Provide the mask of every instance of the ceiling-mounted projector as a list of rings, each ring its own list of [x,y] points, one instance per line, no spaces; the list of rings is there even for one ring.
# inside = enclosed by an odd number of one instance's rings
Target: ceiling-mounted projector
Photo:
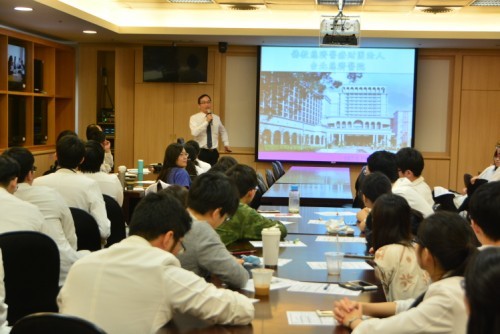
[[[360,38],[360,25],[359,20],[355,17],[344,16],[341,12],[337,16],[331,17],[327,17],[323,16],[320,27],[320,46],[340,46],[344,47],[348,46],[355,47],[359,46]]]

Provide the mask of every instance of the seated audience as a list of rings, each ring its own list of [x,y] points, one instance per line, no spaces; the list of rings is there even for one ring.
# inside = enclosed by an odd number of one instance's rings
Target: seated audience
[[[7,319],[7,314],[8,306],[5,302],[5,297],[4,274],[2,252],[0,248],[0,334],[6,334],[10,332],[11,328],[8,324]]]
[[[180,268],[176,255],[184,250],[183,239],[191,226],[191,218],[178,200],[169,194],[162,192],[148,194],[135,208],[129,227],[129,237],[110,247],[93,253],[76,262],[71,269],[67,279],[58,296],[59,311],[64,314],[74,315],[90,321],[102,328],[108,333],[155,333],[178,313],[190,314],[214,324],[246,325],[250,323],[254,316],[254,308],[252,302],[242,294],[226,289],[218,289],[190,271]]]
[[[371,221],[371,217],[369,215],[377,198],[384,194],[391,193],[391,188],[392,186],[390,180],[383,173],[379,172],[374,172],[366,175],[364,179],[360,189],[362,200],[364,204],[364,208],[357,213],[356,215],[358,226],[361,231],[364,231],[366,236],[369,232],[365,230],[366,228],[367,221]],[[371,222],[368,222],[369,224],[368,228],[371,229]]]
[[[164,160],[157,180],[160,180],[168,184],[175,184],[189,188],[191,185],[191,180],[189,174],[186,170],[188,155],[182,144],[175,143],[168,145],[165,151]]]
[[[495,150],[493,156],[493,164],[485,168],[478,176],[474,177],[471,178],[470,183],[474,183],[476,179],[483,179],[489,182],[492,181],[500,181],[500,169],[497,167],[500,167],[500,142],[496,144]]]
[[[192,229],[186,235],[184,239],[186,251],[178,256],[183,268],[191,271],[208,280],[214,275],[227,285],[234,288],[241,288],[247,283],[249,276],[241,261],[232,256],[225,247],[215,229],[235,213],[238,207],[238,191],[235,185],[228,177],[221,173],[208,172],[197,177],[190,188],[188,196],[188,211],[193,219]]]
[[[97,182],[102,193],[111,197],[116,200],[121,207],[123,203],[123,189],[117,175],[107,173],[102,171],[101,167],[104,156],[104,149],[100,143],[94,140],[90,140],[85,143],[85,157],[79,168],[82,173],[89,178],[93,179]]]
[[[424,168],[424,159],[421,153],[415,149],[410,147],[406,147],[399,150],[396,154],[396,159],[399,175],[399,177],[405,177],[411,181],[411,187],[425,199],[428,204],[432,207],[434,202],[431,189],[425,181],[423,176],[421,175]]]
[[[15,231],[30,231],[45,232],[46,230],[44,217],[38,208],[34,205],[18,198],[13,195],[17,188],[17,182],[20,171],[20,165],[12,158],[5,155],[0,155],[0,233]]]
[[[467,268],[464,281],[465,285],[465,301],[469,316],[467,327],[467,334],[496,334],[500,333],[500,290],[498,287],[500,280],[500,247],[491,247],[478,253],[477,255]]]
[[[59,166],[58,170],[54,173],[36,178],[32,184],[36,186],[47,186],[58,191],[68,206],[78,208],[89,212],[95,219],[98,225],[101,237],[105,241],[110,233],[110,222],[107,217],[104,200],[101,191],[97,182],[89,178],[78,172],[78,167],[84,159],[85,151],[85,147],[83,141],[76,136],[68,135],[61,138],[56,145],[56,150]]]
[[[230,168],[225,174],[232,179],[238,189],[240,202],[235,214],[216,228],[216,230],[225,246],[239,240],[261,240],[261,233],[262,229],[274,226],[278,226],[281,232],[281,237],[285,238],[287,234],[287,229],[281,222],[264,217],[248,205],[252,200],[255,195],[257,186],[257,176],[254,169],[246,165],[239,164]]]
[[[106,138],[104,133],[99,125],[91,124],[87,126],[86,132],[86,136],[87,140],[94,140],[100,143],[105,151],[105,155],[100,168],[102,172],[109,173],[112,171],[114,164],[114,159],[111,150],[111,143]]]
[[[23,147],[11,147],[2,154],[12,158],[17,161],[20,167],[20,172],[18,188],[14,195],[17,197],[38,207],[45,219],[45,233],[53,239],[58,247],[60,260],[60,272],[59,285],[63,285],[70,267],[78,259],[89,253],[88,251],[77,251],[77,238],[73,219],[70,211],[64,200],[58,192],[51,188],[43,186],[33,186],[34,174],[36,169],[34,165],[34,156],[29,150]]]
[[[478,240],[482,245],[481,249],[491,246],[500,246],[500,181],[495,181],[482,185],[471,197],[469,205],[469,216],[471,220],[471,226]]]
[[[50,174],[55,172],[57,170],[58,166],[58,164],[56,154],[54,154],[54,164],[49,167],[49,170],[46,171],[42,174],[45,175]],[[73,130],[62,130],[58,135],[56,141],[56,143],[63,137],[67,135],[71,135],[78,136]]]
[[[198,168],[196,160],[196,151],[194,147],[188,144],[184,144],[184,148],[188,156],[187,162],[186,169],[192,181],[199,173],[198,172]]]
[[[187,206],[188,190],[184,187],[177,185],[172,185],[160,191],[172,195],[180,201],[183,206],[183,207],[187,209]]]
[[[418,297],[422,293],[426,290],[429,284],[429,278],[426,272],[419,267],[418,263],[415,248],[412,242],[412,236],[410,224],[411,214],[411,209],[405,199],[399,195],[391,194],[383,194],[376,200],[371,212],[373,228],[372,240],[375,257],[374,260],[376,264],[375,272],[382,284],[387,301],[392,301]]]
[[[405,198],[411,207],[412,208],[420,212],[425,218],[433,213],[433,208],[412,186],[410,180],[405,177],[398,177],[398,169],[396,161],[396,156],[394,153],[386,151],[376,151],[369,156],[367,160],[368,166],[367,170],[370,173],[378,171],[386,175],[392,183],[392,193],[399,195]]]
[[[219,172],[224,173],[230,168],[233,166],[238,164],[237,160],[231,156],[229,156],[225,155],[218,159],[218,161],[211,167],[209,171],[214,172]]]
[[[195,150],[195,157],[194,159],[198,173],[198,175],[206,172],[210,170],[211,166],[210,164],[199,159],[199,156],[201,149],[198,142],[194,140],[190,140],[186,142],[187,145],[191,145]]]
[[[416,243],[416,252],[420,267],[429,273],[432,283],[424,294],[415,299],[402,300],[393,302],[377,303],[367,303],[352,301],[345,298],[339,301],[334,302],[334,316],[338,322],[352,329],[354,334],[365,333],[436,333],[465,334],[466,330],[467,316],[464,304],[464,292],[461,286],[465,269],[470,258],[477,251],[474,244],[472,231],[467,221],[455,213],[443,211],[427,217],[419,227]],[[372,317],[364,320],[363,315]]]

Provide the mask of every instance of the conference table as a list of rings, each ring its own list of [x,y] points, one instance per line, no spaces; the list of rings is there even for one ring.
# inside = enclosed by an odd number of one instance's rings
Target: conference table
[[[350,331],[342,326],[335,326],[334,322],[328,325],[290,325],[288,317],[292,315],[299,317],[304,315],[290,312],[314,312],[319,309],[324,310],[332,310],[334,301],[343,298],[344,296],[331,294],[289,291],[286,287],[276,290],[271,290],[269,297],[260,298],[259,302],[255,303],[255,318],[249,326],[231,326],[211,325],[204,321],[188,315],[175,315],[172,321],[159,330],[156,334],[213,333],[221,333],[268,334],[285,332],[289,334],[328,333],[349,333]],[[340,242],[337,247],[337,242],[320,242],[315,239],[322,236],[300,234],[287,237],[287,242],[295,243],[300,242],[308,247],[280,247],[280,261],[291,259],[291,261],[276,268],[275,276],[279,279],[289,279],[304,282],[310,282],[317,283],[328,288],[330,283],[359,279],[378,284],[373,269],[343,269],[340,275],[328,275],[326,269],[311,269],[307,262],[324,262],[324,252],[338,250],[356,253],[363,252],[365,247],[363,243],[357,242]],[[379,302],[385,300],[381,286],[376,291],[368,292],[363,292],[357,296],[349,297],[356,300],[368,302]],[[256,248],[246,241],[232,246],[234,251],[255,251],[254,255],[260,256],[263,248]],[[366,265],[367,261],[360,259],[350,259],[344,259],[344,262],[357,263]],[[243,290],[239,291],[251,298],[254,298],[254,293]]]
[[[290,190],[292,185],[298,185],[300,196],[300,204],[303,206],[320,206],[325,207],[329,206],[338,207],[352,203],[352,197],[350,182],[349,168],[325,167],[309,167],[293,166],[281,177],[262,195],[261,202],[262,205],[287,205]]]
[[[258,210],[262,215],[268,218],[281,221],[285,223],[289,234],[305,234],[324,235],[328,233],[326,225],[332,220],[343,220],[345,225],[355,230],[353,235],[359,235],[360,231],[356,225],[356,213],[361,209],[357,208],[329,207],[309,207],[301,206],[299,210],[299,217],[293,214],[288,214],[288,206],[261,205]],[[343,234],[341,230],[340,234]]]

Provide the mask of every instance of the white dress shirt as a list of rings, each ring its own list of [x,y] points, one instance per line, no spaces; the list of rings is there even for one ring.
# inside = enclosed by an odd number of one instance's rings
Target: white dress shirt
[[[196,168],[198,175],[199,175],[206,172],[210,170],[211,166],[210,164],[201,160],[197,159],[196,160]]]
[[[464,292],[460,283],[463,277],[449,277],[431,284],[426,293],[422,302],[417,307],[409,308],[414,300],[412,299],[396,302],[397,306],[396,315],[382,319],[373,318],[363,321],[353,330],[352,334],[357,334],[364,333],[369,334],[373,333],[396,334],[404,333],[407,334],[430,334],[434,333],[445,334],[466,334],[468,316],[465,308],[464,297]]]
[[[69,208],[59,193],[51,188],[43,186],[32,186],[26,183],[20,183],[17,190],[14,195],[17,197],[38,207],[45,219],[46,225],[46,234],[54,240],[58,248],[60,256],[60,272],[59,285],[62,286],[69,270],[72,264],[80,258],[89,253],[89,251],[77,252],[77,238],[73,219]]]
[[[108,248],[93,253],[76,262],[71,269],[67,279],[58,296],[59,312],[76,316],[89,320],[104,329],[107,333],[136,334],[154,333],[171,319],[175,313],[186,313],[213,323],[243,325],[250,323],[254,316],[254,308],[251,300],[239,293],[226,289],[219,289],[193,273],[180,268],[179,262],[173,254],[152,246],[149,242],[138,236],[131,236]]]
[[[194,138],[194,140],[198,142],[201,148],[207,148],[207,129],[208,123],[206,119],[206,114],[201,111],[191,116],[189,125],[190,127],[191,133]],[[212,122],[212,132],[211,130],[212,138],[212,148],[216,148],[219,146],[218,141],[219,133],[225,146],[229,146],[229,141],[227,132],[220,119],[219,115],[212,114],[213,117]]]
[[[0,233],[16,231],[35,231],[45,233],[46,229],[45,224],[45,220],[39,209],[34,205],[18,198],[11,194],[4,188],[0,186]]]
[[[42,185],[52,188],[58,191],[69,207],[79,208],[91,214],[95,219],[98,225],[100,233],[102,239],[106,239],[110,234],[110,222],[107,216],[104,199],[101,191],[97,182],[87,177],[82,174],[69,169],[61,168],[54,173],[39,177],[34,180],[33,185],[37,186]]]
[[[2,252],[0,248],[0,334],[10,333],[10,327],[8,326],[7,317],[7,311],[8,307],[5,303],[5,295],[4,276],[4,272]]]
[[[411,208],[416,210],[422,213],[424,217],[428,217],[430,215],[434,213],[432,207],[418,192],[413,189],[411,181],[405,177],[401,177],[395,182],[392,187],[392,192],[405,198]]]
[[[120,206],[122,206],[124,197],[123,193],[123,189],[119,179],[118,179],[117,175],[113,174],[108,174],[104,172],[99,172],[95,173],[82,173],[87,177],[91,178],[97,182],[102,193],[107,195],[113,198],[117,201]]]
[[[432,191],[429,186],[425,181],[424,177],[422,176],[419,177],[413,181],[411,181],[411,184],[414,190],[421,195],[424,199],[431,207],[434,205],[434,201],[432,195]]]

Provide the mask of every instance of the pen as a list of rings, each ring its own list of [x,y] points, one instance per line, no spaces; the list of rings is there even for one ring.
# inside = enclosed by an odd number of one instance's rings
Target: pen
[[[329,283],[322,289],[326,291],[326,289],[327,291],[330,285]]]

